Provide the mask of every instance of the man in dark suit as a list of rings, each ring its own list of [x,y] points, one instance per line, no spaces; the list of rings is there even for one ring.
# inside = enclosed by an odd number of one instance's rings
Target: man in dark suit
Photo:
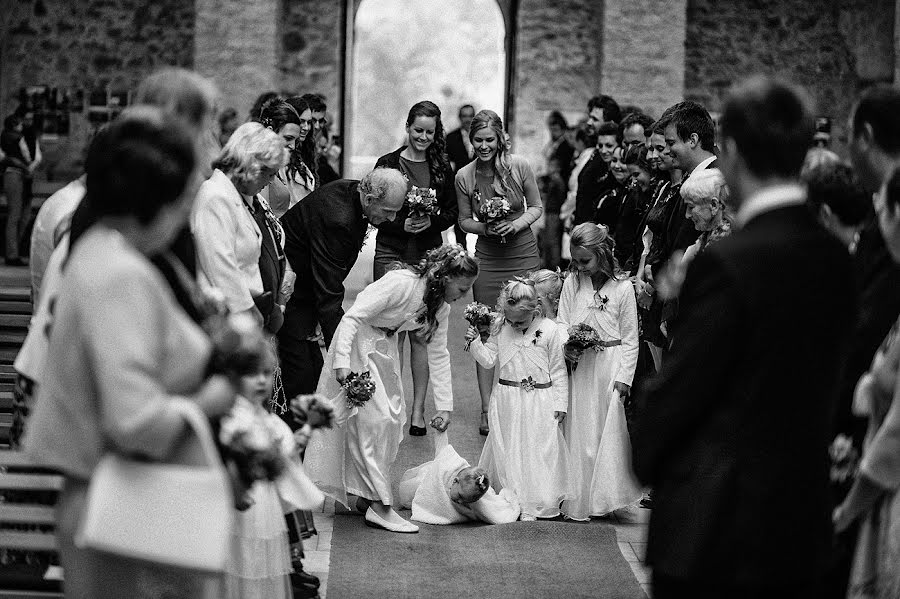
[[[633,448],[634,468],[640,480],[654,488],[654,508],[650,520],[647,559],[653,570],[654,598],[812,597],[827,565],[831,540],[828,453],[839,374],[853,319],[852,265],[846,248],[819,226],[806,206],[798,175],[813,134],[813,119],[804,99],[787,85],[760,78],[739,85],[726,101],[722,118],[723,150],[718,162],[732,193],[738,231],[704,250],[690,265],[681,295],[681,311],[671,351],[659,372],[638,395],[639,413]],[[786,500],[800,508],[783,510]]]
[[[406,180],[398,170],[383,168],[369,173],[360,181],[342,179],[328,184],[311,193],[282,216],[281,221],[285,235],[285,254],[296,275],[294,291],[286,307],[283,324],[278,333],[280,362],[285,396],[291,398],[298,394],[315,392],[323,362],[317,335],[317,325],[321,325],[326,345],[330,345],[334,333],[343,315],[344,280],[354,265],[362,248],[368,226],[392,220],[403,205],[407,190]]]
[[[454,175],[463,167],[474,159],[474,149],[469,139],[470,126],[476,112],[472,105],[467,104],[460,107],[458,114],[460,127],[448,133],[446,137],[446,150]],[[453,225],[457,242],[465,246],[466,235],[459,226],[458,222]]]

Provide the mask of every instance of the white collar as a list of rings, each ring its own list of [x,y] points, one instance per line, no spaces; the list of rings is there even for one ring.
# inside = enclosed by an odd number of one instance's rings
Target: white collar
[[[784,207],[804,204],[806,200],[806,192],[803,186],[798,183],[787,183],[765,187],[747,198],[743,203],[738,212],[735,221],[739,227],[743,227],[748,222],[760,214]]]
[[[716,156],[712,155],[699,163],[691,172],[689,176],[693,175],[695,172],[706,169],[712,162],[716,160]]]

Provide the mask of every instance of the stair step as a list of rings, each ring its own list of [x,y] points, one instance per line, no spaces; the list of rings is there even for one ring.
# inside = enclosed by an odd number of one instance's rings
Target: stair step
[[[7,301],[26,302],[31,303],[31,289],[27,286],[4,286],[0,288],[0,301]]]
[[[19,347],[24,343],[27,333],[25,330],[14,331],[6,330],[0,330],[0,345],[10,346],[15,344],[17,353]]]
[[[22,301],[0,300],[0,313],[32,314],[33,308],[31,301]]]
[[[31,314],[18,314],[0,313],[0,328],[7,328],[26,329],[30,326]]]
[[[19,352],[19,347],[10,348],[12,347],[0,347],[0,365],[5,365],[11,368]]]

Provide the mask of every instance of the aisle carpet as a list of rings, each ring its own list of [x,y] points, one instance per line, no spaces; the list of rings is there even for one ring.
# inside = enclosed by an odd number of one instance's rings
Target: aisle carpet
[[[614,528],[601,523],[582,524],[548,521],[491,526],[478,524],[445,526],[422,525],[419,534],[402,535],[366,527],[360,514],[338,510],[334,523],[327,594],[329,599],[382,598],[458,599],[462,597],[519,598],[591,597],[641,599],[645,596],[618,547]],[[478,433],[480,409],[473,359],[462,348],[466,324],[461,314],[471,295],[453,304],[449,336],[455,409],[448,439],[461,456],[476,464],[485,440]],[[392,470],[395,494],[396,484],[404,470],[432,459],[434,430],[425,437],[405,437]],[[408,401],[411,406],[412,385],[407,367],[403,374]],[[435,413],[430,388],[426,406],[426,419]],[[409,519],[409,511],[400,512]]]

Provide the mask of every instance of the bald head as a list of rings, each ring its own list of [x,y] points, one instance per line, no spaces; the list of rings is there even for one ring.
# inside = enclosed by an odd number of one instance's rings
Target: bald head
[[[408,184],[406,179],[399,170],[390,168],[377,168],[365,176],[359,184],[360,199],[366,216],[371,223],[376,226],[385,222],[392,221],[405,202]]]

